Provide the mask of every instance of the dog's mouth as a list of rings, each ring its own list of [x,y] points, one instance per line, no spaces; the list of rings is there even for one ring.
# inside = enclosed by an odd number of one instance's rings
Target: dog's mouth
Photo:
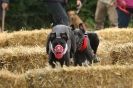
[[[59,44],[57,45],[53,48],[52,44],[50,42],[52,52],[54,53],[55,58],[59,60],[63,58],[64,54],[66,54],[66,53],[68,49],[67,43],[64,48],[63,46]]]
[[[63,53],[65,49],[60,45],[56,45],[54,48],[54,54],[57,59],[61,59],[62,58],[64,54]]]

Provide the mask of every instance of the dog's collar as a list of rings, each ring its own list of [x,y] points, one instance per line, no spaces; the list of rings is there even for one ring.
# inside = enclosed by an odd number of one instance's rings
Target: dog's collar
[[[88,42],[88,37],[89,36],[85,35],[84,36],[81,47],[79,49],[80,52],[82,52],[87,48]]]

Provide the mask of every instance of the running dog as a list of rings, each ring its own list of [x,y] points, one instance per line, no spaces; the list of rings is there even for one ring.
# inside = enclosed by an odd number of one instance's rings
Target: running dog
[[[74,33],[76,40],[76,47],[77,45],[76,51],[74,55],[74,65],[77,66],[77,65],[82,66],[82,64],[86,61],[88,61],[90,65],[92,62],[92,61],[95,62],[99,62],[97,57],[96,56],[97,49],[99,44],[99,39],[97,34],[96,33],[86,32],[84,28],[82,22],[79,26],[79,29],[75,29],[73,25],[72,24],[72,29],[74,32]]]
[[[69,66],[70,59],[72,55],[76,52],[76,43],[74,35],[70,27],[63,25],[57,25],[53,27],[52,31],[48,36],[47,40],[46,51],[49,57],[49,63],[54,69],[56,65],[56,62],[59,62],[62,67],[65,63],[66,66]]]

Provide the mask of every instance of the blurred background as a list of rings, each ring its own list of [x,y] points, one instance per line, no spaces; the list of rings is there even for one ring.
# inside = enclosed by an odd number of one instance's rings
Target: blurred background
[[[21,29],[30,30],[35,29],[46,28],[50,28],[52,21],[53,20],[49,18],[51,18],[49,14],[48,13],[48,9],[46,8],[47,6],[45,2],[42,1],[44,0],[10,0],[10,4],[9,9],[7,13],[5,24],[6,30],[11,31],[15,31],[13,30],[17,31]],[[95,13],[96,5],[97,0],[86,0],[86,4],[85,2],[84,4],[79,14],[78,14],[84,22],[88,25],[89,25],[89,28],[94,29],[95,22],[94,21],[94,17]],[[68,6],[67,4],[66,7],[67,12],[68,10],[72,10],[76,11],[76,0],[69,0]],[[108,27],[108,20],[106,20],[105,25],[105,27]],[[133,27],[133,20],[131,21],[129,26],[132,27]]]

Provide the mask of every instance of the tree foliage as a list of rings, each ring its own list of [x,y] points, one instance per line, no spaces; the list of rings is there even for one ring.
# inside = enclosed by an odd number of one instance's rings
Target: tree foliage
[[[51,16],[48,13],[49,9],[48,11],[47,4],[42,0],[12,0],[14,1],[10,3],[10,8],[7,15],[6,20],[6,25],[8,30],[15,29],[20,30],[18,29],[25,28],[31,29],[38,28],[43,28],[41,27],[45,28],[50,27],[51,20],[49,16]],[[98,0],[86,0],[86,4],[85,2],[84,4],[79,14],[79,15],[83,20],[84,21],[91,25],[93,28],[94,24],[94,17],[96,5],[96,1]],[[66,8],[68,11],[68,9],[71,10],[76,10],[76,0],[69,0],[69,2]]]

